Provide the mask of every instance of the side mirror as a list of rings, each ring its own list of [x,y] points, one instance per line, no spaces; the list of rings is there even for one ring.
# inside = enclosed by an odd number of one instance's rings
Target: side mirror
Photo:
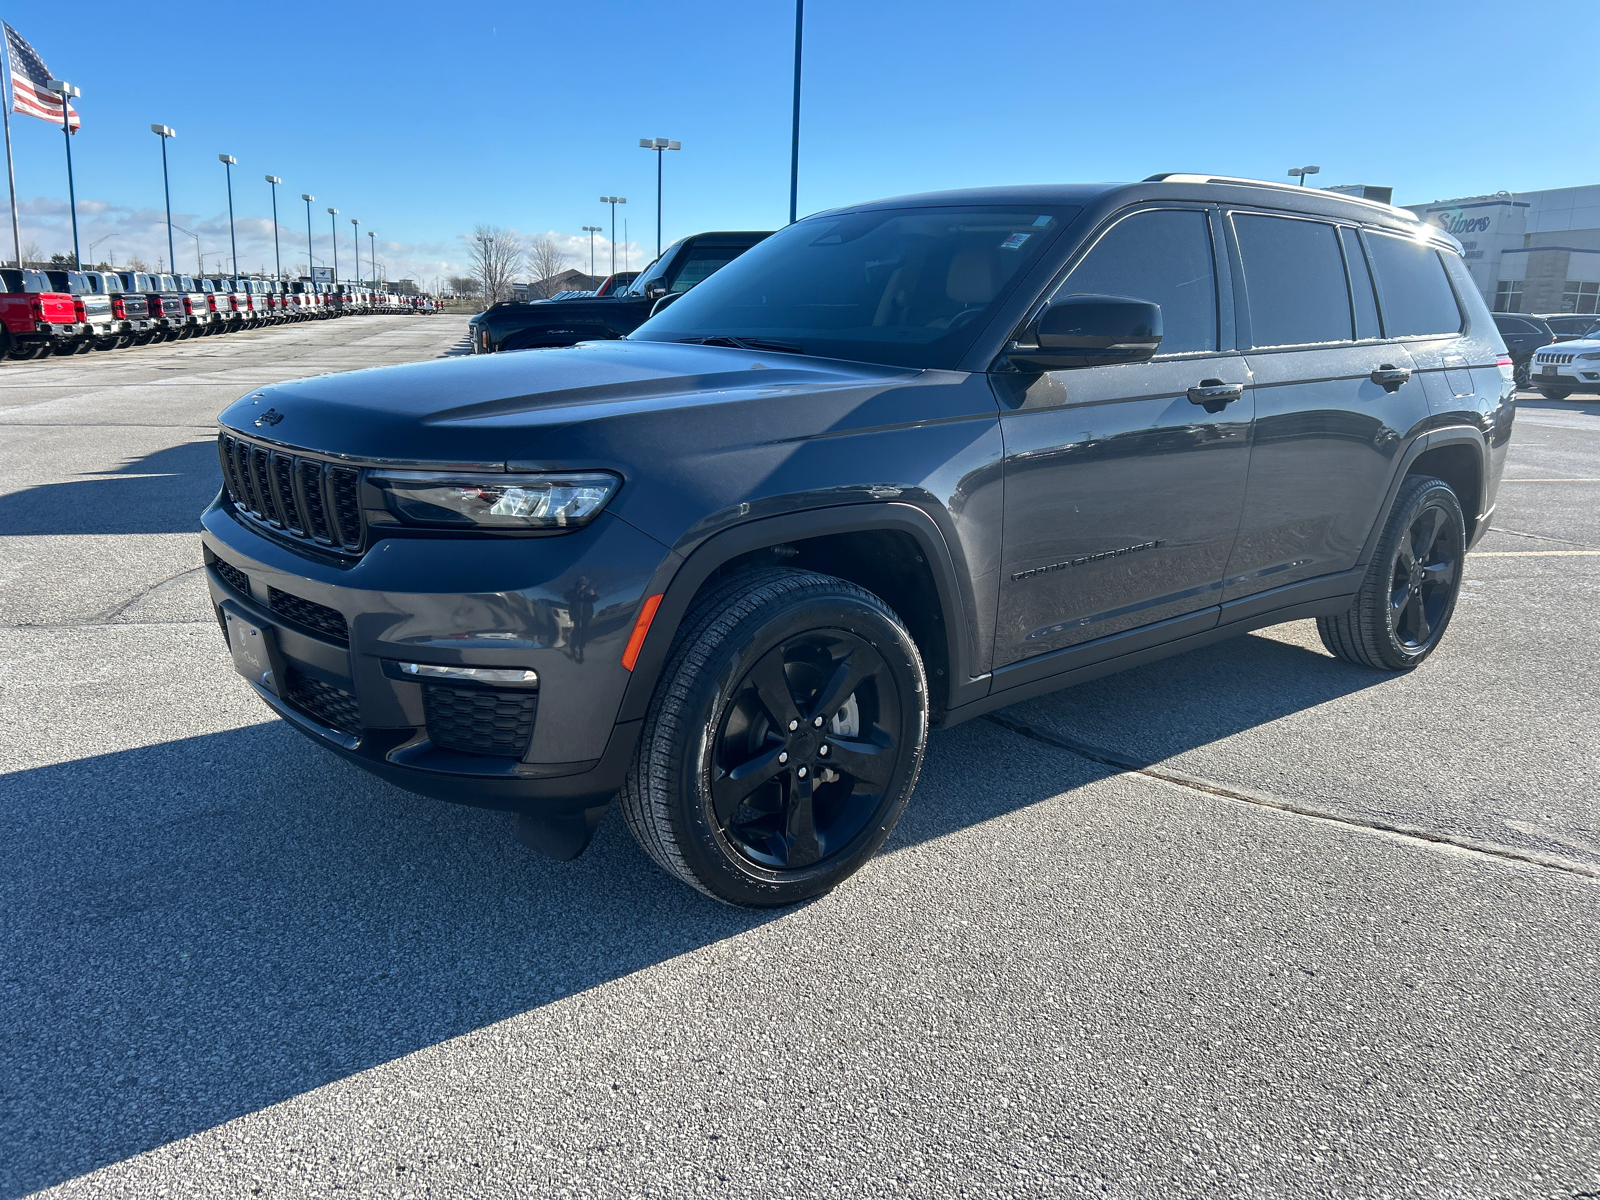
[[[648,316],[652,317],[663,311],[687,293],[664,291],[654,303]]]
[[[1131,297],[1100,295],[1069,295],[1048,304],[1035,321],[1032,330],[1037,346],[1020,345],[1005,352],[1004,357],[1018,370],[1045,371],[1144,361],[1156,354],[1163,334],[1160,305]]]
[[[644,293],[645,298],[653,301],[661,298],[669,293],[669,289],[665,283],[657,281],[647,286]]]

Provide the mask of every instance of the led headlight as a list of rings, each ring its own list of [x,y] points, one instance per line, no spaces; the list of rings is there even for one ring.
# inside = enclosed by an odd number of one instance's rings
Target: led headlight
[[[599,513],[621,482],[617,476],[602,472],[551,474],[465,476],[430,472],[390,471],[370,473],[369,480],[382,490],[388,510],[405,524],[446,528],[479,528],[521,530],[578,528],[587,524]]]
[[[1591,353],[1586,353],[1578,355],[1578,359],[1585,361],[1593,361],[1600,360],[1600,352],[1595,352]]]

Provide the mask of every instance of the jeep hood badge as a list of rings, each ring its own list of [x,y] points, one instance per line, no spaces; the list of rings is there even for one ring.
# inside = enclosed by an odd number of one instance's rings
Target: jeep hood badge
[[[255,420],[254,424],[258,427],[263,425],[274,426],[280,422],[283,418],[284,414],[279,413],[273,408],[269,408],[266,412],[262,414]]]

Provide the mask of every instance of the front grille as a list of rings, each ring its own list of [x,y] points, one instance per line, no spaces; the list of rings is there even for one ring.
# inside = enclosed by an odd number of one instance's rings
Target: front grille
[[[216,574],[230,587],[235,591],[246,596],[250,595],[249,579],[244,572],[223,560],[219,559],[214,559],[211,565]]]
[[[1566,365],[1572,363],[1574,359],[1574,353],[1539,353],[1536,357],[1536,361],[1542,365]]]
[[[236,510],[290,537],[330,549],[359,553],[365,548],[365,532],[359,497],[361,471],[311,456],[287,453],[226,433],[219,435],[219,450],[226,493]]]
[[[322,633],[342,644],[348,644],[349,639],[347,623],[343,615],[333,608],[304,599],[282,591],[274,587],[269,587],[269,606],[276,613],[307,627]]]
[[[527,751],[532,735],[538,700],[537,691],[515,691],[428,683],[422,686],[423,705],[428,737],[438,748],[476,755],[521,758]]]
[[[313,678],[292,666],[287,666],[283,699],[291,706],[320,724],[346,734],[359,735],[361,731],[358,708],[355,697],[347,691]]]

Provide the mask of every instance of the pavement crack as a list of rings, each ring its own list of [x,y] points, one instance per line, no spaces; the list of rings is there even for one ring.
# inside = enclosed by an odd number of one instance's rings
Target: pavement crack
[[[95,614],[81,623],[86,624],[115,624],[118,618],[140,601],[150,596],[160,589],[173,582],[203,570],[203,564],[177,572],[151,584],[129,598]]]
[[[1287,812],[1310,819],[1380,833],[1571,874],[1600,882],[1600,868],[1527,850],[1347,814],[1217,786],[1168,770],[1161,770],[1072,739],[1045,732],[996,713],[987,714],[982,718],[1011,732],[1103,765],[1145,776],[1194,791],[1255,806]]]
[[[1518,537],[1581,547],[1587,547],[1587,543],[1535,534],[1527,532],[1511,530],[1501,527],[1491,527],[1489,532],[1505,534]]]

